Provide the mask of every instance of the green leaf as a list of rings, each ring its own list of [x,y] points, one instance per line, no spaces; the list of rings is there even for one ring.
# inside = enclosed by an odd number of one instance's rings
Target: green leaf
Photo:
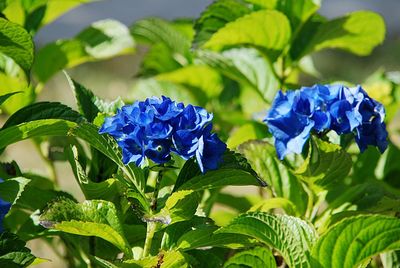
[[[123,164],[120,150],[114,139],[107,135],[99,135],[97,127],[89,123],[82,123],[78,124],[70,121],[59,119],[43,119],[24,123],[4,129],[0,131],[0,149],[19,141],[30,138],[44,136],[74,136],[82,139],[89,143],[93,147],[108,157],[118,165],[138,191],[140,195],[144,195],[144,175],[142,170],[136,166]]]
[[[196,95],[187,88],[181,85],[176,84],[169,81],[156,80],[155,78],[149,78],[147,79],[139,79],[135,81],[129,95],[129,100],[140,100],[148,98],[148,97],[165,95],[178,102],[191,103],[194,105],[198,104],[196,97]]]
[[[277,197],[273,198],[269,198],[261,201],[250,208],[249,211],[256,211],[267,212],[273,209],[281,208],[282,209],[289,215],[297,216],[301,216],[296,212],[296,205],[291,202],[291,201],[285,198]]]
[[[300,181],[291,172],[276,156],[275,147],[266,142],[260,141],[250,141],[239,146],[239,151],[243,153],[259,176],[271,186],[275,196],[286,198],[296,205],[296,210],[301,216],[305,212],[308,198],[306,193]]]
[[[207,98],[215,97],[219,96],[223,88],[222,80],[220,74],[215,70],[207,66],[201,65],[189,65],[178,69],[171,72],[160,74],[156,76],[156,79],[160,81],[169,81],[174,83],[179,84],[187,88],[193,88],[192,92],[196,95],[197,95],[197,99],[203,98],[203,102],[205,102]],[[203,94],[195,94],[195,93],[199,91]]]
[[[383,267],[384,268],[400,268],[400,252],[398,251],[392,251],[390,252],[381,253],[380,255],[380,257]]]
[[[262,11],[253,12],[227,24],[216,32],[203,46],[205,48],[220,50],[229,46],[239,46],[248,45],[260,48],[272,61],[280,52],[288,43],[291,36],[291,31],[289,22],[285,15],[277,11],[271,10],[260,10]]]
[[[100,223],[74,220],[67,221],[63,221],[54,225],[50,228],[60,231],[73,234],[84,236],[95,236],[103,239],[109,242],[121,250],[127,257],[131,257],[131,249],[128,243],[124,238],[123,235],[108,225]]]
[[[166,44],[162,43],[155,43],[149,48],[142,61],[138,75],[139,76],[149,77],[155,75],[172,71],[177,70],[182,67],[182,64],[175,59],[170,49]]]
[[[4,200],[13,204],[15,204],[22,194],[25,188],[30,182],[31,180],[21,177],[16,177],[18,178],[14,178],[6,180],[0,183],[0,197],[3,201]]]
[[[262,247],[255,247],[257,248],[250,249],[237,253],[232,257],[227,260],[224,264],[223,268],[229,268],[250,267],[259,267],[272,268],[276,268],[276,262],[274,257],[269,249]]]
[[[14,95],[22,92],[18,91],[16,92],[14,92],[6,94],[0,96],[0,106],[8,99]]]
[[[220,248],[213,248],[213,250],[201,250],[203,249],[189,251],[188,253],[193,259],[194,257],[192,264],[194,267],[201,268],[218,267],[222,267],[223,263],[224,262],[229,251],[228,249]]]
[[[253,185],[260,186],[260,182],[253,175],[246,171],[237,169],[230,169],[222,169],[210,171],[203,175],[199,175],[192,178],[179,187],[179,190],[191,190],[198,191],[208,189],[220,188],[228,185],[232,186],[236,186]]]
[[[177,190],[192,190],[197,191],[202,190],[219,188],[230,185],[234,186],[247,185],[255,185],[265,187],[266,183],[261,180],[244,157],[240,154],[227,150],[224,154],[222,163],[218,170],[210,171],[204,174],[199,171],[198,164],[193,160],[186,161],[179,174],[174,187],[173,192]]]
[[[166,250],[170,250],[177,247],[177,242],[180,237],[191,230],[196,229],[200,226],[214,225],[212,220],[206,217],[202,217],[194,215],[190,220],[178,222],[174,224],[171,224],[165,227],[163,231],[164,231],[161,243],[161,249]]]
[[[189,267],[184,255],[178,251],[161,251],[157,256],[151,257],[147,257],[143,259],[137,260],[127,260],[122,264],[118,266],[125,268],[132,268],[149,267],[172,268],[185,268]]]
[[[216,203],[229,207],[237,211],[242,213],[246,212],[255,205],[264,200],[262,197],[255,195],[250,194],[248,195],[240,195],[230,194],[222,192],[218,192],[216,197],[215,200]]]
[[[79,113],[73,110],[69,107],[63,104],[56,102],[38,102],[22,108],[10,116],[1,129],[5,129],[22,123],[27,122],[43,119],[63,119],[69,121],[78,123],[83,121],[84,119]]]
[[[45,82],[51,78],[55,74],[59,71],[66,68],[70,68],[91,60],[85,51],[84,47],[79,40],[71,39],[73,40],[59,40],[54,43],[48,44],[40,49],[37,53],[36,59],[33,66],[33,72],[39,81]]]
[[[314,267],[357,267],[357,265],[362,263],[366,260],[382,252],[393,250],[400,249],[400,219],[381,215],[363,215],[361,216],[347,218],[328,230],[325,234],[321,236],[312,250],[312,256],[315,262]]]
[[[89,27],[85,29],[77,35],[76,39],[82,42],[88,55],[95,59],[106,59],[125,52],[132,49],[134,45],[134,41],[130,35],[129,29],[124,25],[116,20],[107,19],[95,22]]]
[[[172,223],[185,220],[192,218],[195,213],[200,200],[198,193],[192,190],[183,190],[175,192],[170,196],[168,198],[165,205],[165,208],[171,218]]]
[[[74,8],[75,8],[86,3],[94,2],[100,0],[71,0],[65,1],[53,0],[49,0],[47,1],[46,10],[46,14],[42,22],[44,26],[45,25],[50,23],[56,19],[63,14]]]
[[[8,232],[2,232],[0,235],[0,267],[8,267],[12,268],[16,267],[27,267],[34,262],[35,258],[31,253],[30,249],[24,246],[26,243],[18,238],[16,235]]]
[[[104,181],[97,183],[90,181],[85,172],[78,159],[78,149],[74,146],[68,151],[68,159],[71,165],[74,175],[86,198],[87,199],[100,199],[109,201],[113,201],[117,199],[125,189],[124,185],[120,183],[117,179],[108,179]]]
[[[143,171],[138,167],[134,165],[127,165],[123,164],[121,151],[116,142],[113,138],[107,135],[100,135],[98,132],[98,128],[92,124],[88,123],[82,123],[71,128],[67,135],[72,135],[80,138],[84,140],[89,143],[92,147],[96,149],[105,155],[115,163],[116,163],[129,179],[142,196],[144,192],[145,180]]]
[[[50,23],[56,19],[63,14],[76,7],[83,4],[95,1],[97,0],[67,0],[69,1],[61,0],[31,0],[29,1],[8,1],[7,5],[3,12],[6,17],[10,20],[31,29],[34,32],[40,28],[40,27]]]
[[[169,50],[173,59],[182,66],[185,65],[191,61],[190,50],[190,41],[187,37],[177,30],[169,23],[163,19],[155,18],[145,18],[147,19],[140,20],[136,22],[131,27],[131,33],[139,42],[142,41],[151,45],[155,44],[160,43],[164,44]]]
[[[297,28],[302,26],[302,24],[306,21],[319,9],[321,4],[321,0],[282,0],[277,2],[275,8],[285,14],[289,18],[293,31]]]
[[[233,220],[230,224],[217,231],[217,233],[230,233],[247,235],[279,251],[285,260],[286,263],[291,267],[311,267],[310,262],[310,256],[309,252],[316,240],[316,234],[314,229],[305,222],[297,218],[285,215],[276,215],[260,212],[252,212],[240,215]]]
[[[199,47],[203,45],[213,34],[223,27],[228,23],[234,21],[239,18],[249,13],[250,13],[250,9],[243,4],[239,1],[235,0],[218,0],[220,1],[215,1],[204,10],[196,21],[194,26],[195,32],[193,43],[193,47]]]
[[[206,64],[234,80],[249,86],[257,92],[266,103],[271,103],[279,87],[279,82],[274,73],[272,67],[265,58],[263,58],[257,50],[250,48],[239,48],[237,49],[232,49],[224,51],[221,53],[217,53],[209,51],[198,51],[197,55],[200,60]]]
[[[257,139],[261,139],[267,136],[267,127],[263,124],[256,122],[252,122],[243,125],[236,129],[234,133],[230,135],[230,136],[227,141],[227,146],[232,149],[247,141]]]
[[[94,256],[94,259],[97,264],[101,267],[106,268],[119,268],[119,267],[111,262],[96,256]]]
[[[311,148],[307,157],[303,164],[296,170],[296,174],[302,179],[319,187],[323,188],[327,188],[344,179],[348,174],[352,166],[352,161],[350,155],[339,146],[313,137],[310,142]]]
[[[43,213],[40,218],[41,225],[45,227],[50,228],[69,233],[86,236],[94,236],[99,237],[111,243],[117,247],[129,257],[132,256],[131,248],[124,236],[123,229],[116,209],[113,203],[102,200],[96,200],[84,201],[83,203],[79,204],[67,199],[60,199],[49,205],[49,206]]]
[[[97,105],[96,106],[96,102],[98,102],[98,98],[89,90],[69,77],[68,74],[65,73],[66,76],[70,86],[75,95],[75,96],[79,110],[85,117],[89,122],[93,122],[93,121],[96,117],[100,111]]]
[[[49,44],[39,50],[33,68],[33,70],[40,82],[45,82],[53,76],[57,72],[66,68],[70,68],[85,62],[96,61],[106,59],[115,56],[128,53],[133,51],[134,43],[127,27],[119,22],[114,20],[103,20],[94,23],[89,27],[80,32],[75,38],[67,40],[60,40]]]
[[[0,53],[0,89],[1,95],[15,92],[20,91],[21,93],[14,96],[1,105],[1,109],[7,113],[11,114],[20,108],[34,101],[35,93],[33,87],[29,85],[26,75],[22,69],[13,59],[9,57],[4,54]]]
[[[27,76],[29,76],[29,72],[33,61],[34,46],[31,35],[23,28],[19,25],[9,21],[3,18],[0,18],[0,52],[13,59],[24,71]]]
[[[65,136],[71,128],[76,126],[76,123],[60,119],[47,119],[43,120],[39,120],[27,122],[17,125],[9,127],[0,131],[0,148],[4,148],[9,145],[22,140],[29,138],[37,137],[42,136]]]
[[[211,247],[224,247],[233,249],[246,247],[254,244],[254,242],[245,235],[225,233],[213,233],[218,229],[217,226],[209,226],[205,225],[203,226],[197,226],[182,235],[177,242],[177,249],[185,251],[198,248]]]
[[[360,56],[364,56],[370,54],[374,47],[375,47],[383,42],[385,35],[385,26],[384,21],[381,16],[376,13],[368,11],[355,11],[343,17],[328,21],[320,25],[313,38],[309,42],[302,55],[328,48],[336,48],[345,50]]]

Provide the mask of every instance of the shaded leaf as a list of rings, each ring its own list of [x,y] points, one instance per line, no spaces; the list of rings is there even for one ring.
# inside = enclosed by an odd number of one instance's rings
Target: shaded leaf
[[[323,188],[327,188],[344,179],[348,174],[352,166],[352,161],[350,155],[345,152],[340,146],[317,139],[310,139],[311,148],[307,157],[302,165],[296,170],[296,174],[302,179],[308,182]]]
[[[259,176],[271,186],[275,196],[286,198],[296,205],[296,210],[301,216],[305,212],[307,204],[307,195],[301,183],[294,174],[291,173],[290,169],[283,164],[276,156],[275,147],[267,142],[261,141],[249,141],[239,146],[239,151],[243,153]]]
[[[256,248],[245,250],[235,254],[235,255],[227,260],[224,264],[223,268],[237,268],[245,266],[246,267],[254,267],[277,268],[276,264],[275,259],[270,250],[264,247],[256,247]]]
[[[0,96],[0,106],[9,98],[16,94],[20,93],[22,92],[17,91],[19,92],[14,92],[6,94]]]
[[[260,186],[260,182],[251,174],[243,170],[233,169],[220,169],[213,171],[209,171],[205,174],[196,176],[192,178],[179,187],[179,190],[193,190],[197,191],[201,190],[219,188],[224,186],[228,186],[253,185]]]
[[[63,104],[56,102],[38,102],[22,108],[16,112],[12,114],[4,124],[2,130],[25,122],[29,122],[42,119],[62,119],[67,120],[73,122],[80,122],[84,120],[82,116],[77,112],[73,110],[69,107]]]
[[[185,251],[198,248],[211,247],[223,247],[236,249],[237,248],[242,248],[247,246],[254,245],[254,241],[253,241],[244,235],[227,233],[215,233],[217,226],[198,226],[190,230],[182,235],[177,242],[177,248]]]
[[[27,267],[34,262],[35,258],[31,253],[31,252],[25,245],[26,243],[18,238],[16,235],[8,232],[2,232],[0,235],[0,266],[13,268],[16,267]]]

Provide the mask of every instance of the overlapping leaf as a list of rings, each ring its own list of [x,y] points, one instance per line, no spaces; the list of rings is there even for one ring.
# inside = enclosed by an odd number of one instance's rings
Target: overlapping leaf
[[[259,175],[262,178],[271,186],[276,196],[286,198],[296,205],[296,209],[298,213],[302,214],[305,212],[307,204],[307,195],[301,183],[284,164],[280,162],[276,156],[275,147],[266,142],[260,141],[250,141],[239,146],[239,150],[245,155],[254,169]]]
[[[96,236],[108,241],[117,247],[128,256],[132,256],[131,248],[125,238],[122,226],[119,219],[117,211],[113,203],[102,200],[96,200],[86,201],[80,204],[79,204],[67,199],[60,199],[49,205],[49,206],[40,217],[41,224],[46,227],[55,229],[61,231],[86,236]]]
[[[357,267],[357,265],[362,263],[366,260],[382,252],[393,250],[400,249],[400,219],[381,215],[363,215],[361,216],[347,218],[330,229],[322,236],[318,240],[312,251],[312,257],[315,262],[313,267],[335,268],[348,267]]]
[[[0,18],[0,52],[13,59],[24,71],[28,76],[33,60],[34,46],[31,35],[23,28],[19,25],[9,21],[3,18]]]
[[[119,22],[114,20],[103,20],[94,23],[89,27],[80,32],[75,38],[67,40],[59,40],[54,43],[47,44],[46,46],[39,50],[36,60],[33,67],[33,70],[40,82],[45,82],[53,76],[57,72],[63,69],[72,67],[88,61],[95,61],[130,52],[133,50],[134,42],[127,27]]]
[[[272,60],[279,55],[280,51],[288,44],[291,36],[291,31],[290,24],[286,16],[280,12],[272,10],[260,10],[262,11],[253,12],[225,25],[225,26],[217,31],[203,46],[205,48],[220,50],[227,47],[244,45],[248,45],[259,48]]]
[[[291,267],[311,267],[310,258],[310,251],[316,240],[316,234],[313,228],[305,222],[297,218],[285,215],[275,215],[259,212],[250,212],[237,216],[231,223],[225,227],[223,227],[216,233],[230,233],[247,235],[258,240],[260,242],[270,246],[279,251],[285,260],[286,263]]]
[[[226,262],[224,264],[223,268],[236,268],[244,266],[247,267],[254,267],[277,268],[276,264],[275,259],[270,250],[264,247],[257,247],[255,248],[239,252],[232,257]]]
[[[227,50],[221,53],[217,53],[209,51],[198,51],[197,54],[198,58],[206,64],[215,69],[234,80],[249,86],[253,89],[268,103],[270,103],[275,95],[279,87],[279,82],[274,73],[272,67],[265,58],[263,58],[257,50],[250,48],[239,48]]]
[[[340,146],[317,139],[311,139],[311,148],[308,156],[303,164],[296,172],[301,178],[322,188],[326,188],[343,179],[348,175],[352,166],[352,161],[349,154],[346,153]]]

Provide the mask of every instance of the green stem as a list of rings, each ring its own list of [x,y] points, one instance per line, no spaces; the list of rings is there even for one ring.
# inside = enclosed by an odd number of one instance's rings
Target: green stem
[[[152,199],[151,208],[153,210],[157,210],[157,202],[159,191],[160,186],[163,174],[163,172],[161,169],[158,173],[156,180],[155,187],[154,185],[154,190]]]
[[[142,256],[142,258],[149,256],[155,231],[156,229],[157,223],[152,221],[148,221],[147,224],[146,238],[145,241]],[[151,211],[153,212],[157,210],[157,202],[159,190],[163,175],[163,170],[162,168],[158,173],[154,187],[154,189],[151,206]],[[163,165],[163,164],[160,165],[161,169]]]
[[[142,258],[149,256],[152,244],[152,242],[156,228],[156,222],[148,222],[147,225],[147,229],[145,242],[143,251],[142,256]]]

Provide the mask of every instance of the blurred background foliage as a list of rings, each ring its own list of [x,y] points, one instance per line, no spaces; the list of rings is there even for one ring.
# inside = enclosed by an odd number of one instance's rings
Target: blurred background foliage
[[[179,101],[201,105],[214,112],[217,131],[232,149],[249,139],[264,138],[269,134],[261,121],[277,89],[340,81],[350,85],[361,83],[371,96],[385,105],[390,138],[394,145],[382,157],[371,151],[360,157],[353,156],[356,166],[351,181],[339,186],[326,197],[329,204],[346,187],[374,173],[373,177],[387,182],[390,186],[398,187],[396,179],[400,170],[394,166],[398,158],[399,137],[400,63],[399,15],[400,2],[393,0],[348,1],[324,0],[318,15],[314,15],[306,27],[298,27],[312,15],[288,8],[280,7],[282,12],[293,12],[290,22],[276,13],[260,13],[274,1],[248,0],[249,8],[240,1],[222,1],[210,6],[212,1],[157,0],[139,1],[126,0],[94,1],[85,0],[67,1],[46,0],[22,1],[0,1],[0,10],[11,21],[21,25],[35,38],[35,57],[30,74],[24,66],[28,64],[0,53],[0,95],[16,91],[24,91],[11,97],[2,107],[1,125],[12,112],[35,101],[58,101],[76,108],[74,96],[61,70],[66,69],[71,76],[99,96],[110,101],[117,100],[119,96],[127,103],[153,96],[165,95]],[[55,178],[58,174],[59,187],[82,200],[78,187],[72,179],[62,179],[73,176],[65,159],[56,152],[66,144],[60,138],[19,143],[8,147],[0,161],[17,160],[21,168],[46,175],[46,167]],[[387,27],[386,33],[380,17],[361,11],[350,18],[333,20],[337,31],[332,33],[322,31],[317,40],[313,37],[316,27],[325,21],[363,8],[381,13]],[[211,217],[222,226],[241,210],[245,211],[260,199],[246,196],[240,200],[244,207],[238,209],[228,208]],[[226,23],[238,19],[248,20],[248,26],[241,31],[234,27],[219,31]],[[377,188],[365,184],[365,195],[357,201],[361,207]],[[375,170],[357,170],[357,163],[362,167],[367,163],[386,163]],[[221,193],[217,201],[223,207],[232,195]],[[263,24],[266,16],[275,23],[266,34]],[[252,46],[246,45],[247,35],[259,37]],[[356,29],[351,37],[340,38],[342,33],[350,29]],[[231,12],[226,12],[228,5],[236,5]],[[318,10],[318,0],[310,10]],[[240,18],[251,12],[253,17]],[[274,35],[275,41],[269,42]]]

